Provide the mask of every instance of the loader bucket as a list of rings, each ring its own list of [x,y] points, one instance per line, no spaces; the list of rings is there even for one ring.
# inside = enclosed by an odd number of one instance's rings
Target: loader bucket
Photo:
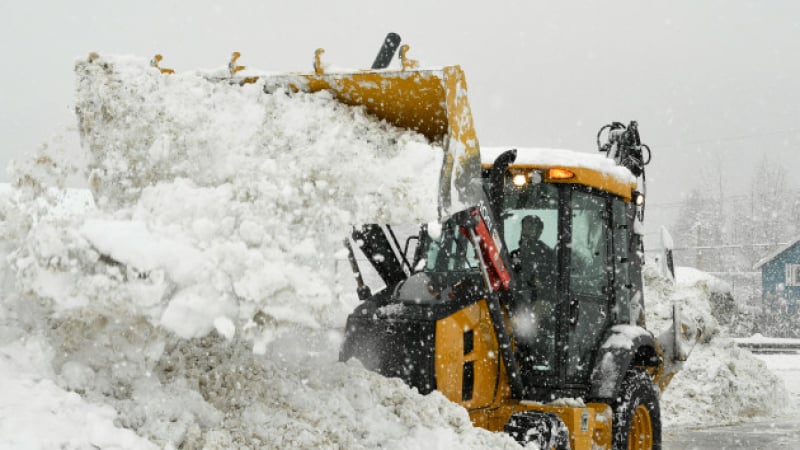
[[[329,73],[273,75],[263,77],[268,92],[281,87],[306,92],[331,91],[338,101],[353,106],[362,106],[370,113],[398,127],[414,130],[426,136],[430,141],[442,143],[444,154],[439,187],[439,212],[441,217],[475,203],[477,199],[471,193],[470,182],[480,178],[480,162],[479,147],[467,97],[465,75],[459,66],[450,66],[439,69],[416,69],[399,71],[377,70]]]

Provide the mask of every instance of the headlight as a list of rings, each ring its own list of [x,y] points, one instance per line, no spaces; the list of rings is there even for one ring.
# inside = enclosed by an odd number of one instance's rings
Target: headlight
[[[518,173],[512,176],[512,182],[515,186],[520,187],[524,186],[527,182],[527,178],[526,174],[522,173]]]
[[[634,201],[636,206],[641,206],[645,203],[645,198],[643,194],[639,192],[635,191],[634,191],[633,195],[634,197]]]

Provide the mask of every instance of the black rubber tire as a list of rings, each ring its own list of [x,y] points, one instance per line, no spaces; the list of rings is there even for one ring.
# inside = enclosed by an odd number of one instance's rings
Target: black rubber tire
[[[659,398],[657,389],[648,373],[640,369],[633,369],[628,371],[623,381],[617,400],[612,406],[613,412],[612,433],[612,450],[629,450],[628,440],[635,410],[642,404],[646,407],[650,416],[652,431],[653,450],[661,450],[661,427]]]

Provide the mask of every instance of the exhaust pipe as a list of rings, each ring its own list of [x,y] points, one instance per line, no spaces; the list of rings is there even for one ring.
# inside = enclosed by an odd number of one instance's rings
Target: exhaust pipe
[[[398,34],[390,32],[387,35],[370,69],[383,69],[389,66],[401,42],[401,38]]]

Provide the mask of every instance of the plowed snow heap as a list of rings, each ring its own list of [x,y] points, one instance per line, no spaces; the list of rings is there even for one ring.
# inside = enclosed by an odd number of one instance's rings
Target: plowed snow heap
[[[196,74],[162,75],[142,62],[97,60],[77,65],[80,126],[85,146],[90,152],[90,185],[100,208],[121,220],[98,219],[87,222],[80,230],[98,251],[131,272],[151,290],[133,302],[163,305],[150,318],[185,338],[205,336],[217,318],[258,339],[261,333],[288,323],[316,328],[329,322],[334,293],[333,256],[341,247],[342,231],[360,220],[425,220],[435,216],[435,200],[440,152],[430,147],[422,136],[394,128],[365,114],[362,109],[340,104],[326,92],[312,93],[280,91],[267,95],[259,83],[242,86],[210,81]]]
[[[10,250],[18,294],[3,306],[3,318],[29,311],[26,324],[16,316],[14,333],[47,349],[37,369],[90,402],[112,406],[117,411],[114,424],[135,430],[138,435],[159,445],[274,448],[409,448],[438,442],[464,448],[514,446],[510,438],[471,428],[467,414],[438,395],[423,398],[401,383],[336,362],[340,334],[331,330],[341,326],[356,297],[336,292],[335,255],[353,222],[424,222],[435,218],[441,149],[432,148],[423,136],[393,127],[366,114],[362,108],[345,106],[324,92],[314,94],[281,90],[266,95],[259,83],[241,86],[209,80],[207,73],[161,74],[143,59],[93,57],[77,64],[77,106],[84,149],[89,150],[88,178],[97,207],[52,207],[65,204],[57,190],[28,192],[45,184],[35,176],[19,174],[23,190],[10,194],[5,205],[7,227],[21,230]],[[84,431],[95,423],[75,424],[73,435],[58,435],[51,443],[73,442],[73,447],[119,445],[141,447],[145,441],[121,438],[110,421],[116,415],[103,409],[104,432],[88,436]],[[22,350],[3,347],[14,368],[26,366]],[[47,153],[34,160],[51,172],[59,156]],[[39,441],[35,430],[8,443]]]

